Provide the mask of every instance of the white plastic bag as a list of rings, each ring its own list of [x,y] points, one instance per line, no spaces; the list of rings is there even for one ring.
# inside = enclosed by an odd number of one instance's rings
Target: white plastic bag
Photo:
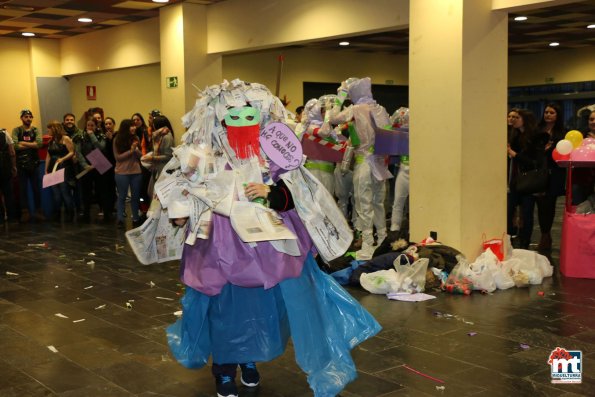
[[[488,248],[483,254],[478,257],[476,261],[482,261],[486,263],[491,273],[497,289],[507,289],[515,286],[514,281],[511,276],[510,272],[505,270],[502,264],[498,259],[494,253]],[[506,238],[505,240],[505,248],[506,246]]]
[[[508,260],[512,257],[513,249],[511,239],[511,237],[508,233],[504,238],[504,260]]]
[[[540,269],[544,278],[547,277],[551,277],[553,274],[553,267],[550,262],[548,258],[546,256],[536,253],[536,263],[537,265]]]
[[[360,283],[363,288],[369,292],[375,294],[386,294],[390,292],[396,292],[398,288],[397,274],[395,270],[390,269],[388,270],[384,270],[368,273],[362,273],[360,277]]]
[[[551,277],[553,273],[553,268],[546,257],[534,251],[519,249],[513,249],[513,258],[521,259],[522,263],[521,268],[532,273],[539,273],[539,275],[534,275],[531,279],[530,284],[541,284],[543,277]]]
[[[398,257],[393,264],[397,274],[397,290],[391,292],[419,293],[424,291],[426,278],[426,274],[429,262],[429,258],[423,258],[416,260],[413,264],[407,265],[401,265]]]
[[[537,265],[537,253],[528,250],[518,249],[514,249],[511,261],[511,269],[513,273],[513,278],[517,287],[525,282],[532,285],[541,284],[543,280],[543,276],[541,268]]]
[[[471,271],[470,278],[473,283],[473,289],[482,291],[493,292],[496,288],[496,284],[492,273],[491,266],[496,264],[498,260],[489,248],[477,258],[476,261],[469,265]]]

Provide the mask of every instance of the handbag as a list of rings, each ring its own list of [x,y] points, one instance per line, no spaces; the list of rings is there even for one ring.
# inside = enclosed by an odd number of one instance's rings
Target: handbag
[[[532,194],[536,193],[545,192],[547,188],[549,177],[550,172],[548,168],[539,168],[526,171],[520,171],[517,176],[516,181],[516,192],[524,194]]]
[[[504,252],[504,233],[501,238],[493,238],[487,241],[485,232],[482,236],[483,241],[482,246],[483,244],[483,250],[485,251],[489,248],[492,252],[498,259],[499,261],[503,261],[505,256]]]

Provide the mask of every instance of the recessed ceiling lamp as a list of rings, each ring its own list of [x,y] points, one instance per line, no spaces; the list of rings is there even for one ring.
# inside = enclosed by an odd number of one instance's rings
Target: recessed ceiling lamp
[[[342,46],[349,46],[350,44],[350,42],[346,41],[343,41],[339,42],[339,45]]]
[[[91,18],[87,18],[83,17],[82,18],[78,18],[78,21],[84,23],[89,23],[93,21]]]
[[[3,5],[2,8],[5,9],[11,10],[26,11],[34,11],[35,9],[36,8],[25,6],[13,5],[7,4],[9,5]]]
[[[595,29],[595,24],[591,24],[586,27],[589,29]]]
[[[24,32],[23,31],[22,36],[28,37],[32,37],[35,36],[35,33],[29,32]]]
[[[516,21],[524,21],[528,19],[528,17],[524,16],[518,16],[513,19]]]
[[[158,3],[167,3],[170,1],[168,0],[152,0],[153,2]]]
[[[560,43],[558,42],[552,42],[548,45],[551,47],[556,47],[560,45]]]

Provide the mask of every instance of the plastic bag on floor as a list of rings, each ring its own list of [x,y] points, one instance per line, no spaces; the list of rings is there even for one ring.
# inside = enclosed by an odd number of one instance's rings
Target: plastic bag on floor
[[[512,258],[518,259],[524,263],[522,267],[526,269],[536,269],[540,272],[542,277],[551,277],[553,274],[553,267],[550,263],[547,257],[538,253],[534,251],[527,250],[521,249],[514,249]],[[540,280],[538,284],[542,283]]]
[[[449,293],[470,295],[473,289],[473,283],[471,279],[472,272],[468,262],[462,255],[457,255],[457,263],[449,275],[443,287]]]
[[[492,275],[492,278],[495,284],[496,288],[501,289],[507,289],[515,286],[514,281],[511,276],[510,271],[505,270],[502,264],[498,259],[495,254],[492,253],[490,249],[488,249],[481,255],[477,258],[476,262],[480,261],[480,260],[486,263]]]
[[[469,265],[471,272],[470,278],[473,284],[473,289],[483,291],[492,292],[496,289],[496,285],[490,266],[496,263],[492,258],[497,259],[488,247],[489,254],[484,253],[478,257],[476,261]]]
[[[513,248],[511,240],[511,237],[508,233],[504,238],[504,260],[507,260],[511,258],[513,253]]]
[[[510,268],[513,280],[514,280],[517,287],[524,287],[522,286],[541,284],[543,280],[543,276],[542,271],[537,264],[536,252],[525,250],[515,249],[513,252],[513,258],[504,262],[506,266]]]
[[[507,268],[516,287],[526,287],[530,285],[529,276],[522,268],[523,265],[521,260],[517,258],[513,258],[502,263],[505,270]]]
[[[553,267],[546,257],[534,251],[519,249],[514,249],[512,259],[518,259],[522,262],[519,268],[529,273],[530,279],[530,284],[541,284],[543,277],[551,277],[553,273]],[[532,273],[539,273],[538,275]]]
[[[543,277],[551,277],[553,274],[553,267],[550,262],[548,258],[545,256],[540,254],[536,254],[536,262],[538,266],[541,270]]]
[[[394,265],[397,275],[397,289],[390,292],[394,292],[419,293],[424,291],[426,279],[426,274],[429,262],[429,258],[421,258],[415,261],[413,264],[401,265],[399,257],[394,261]]]
[[[369,292],[375,294],[386,294],[391,291],[396,292],[398,288],[399,283],[397,279],[397,272],[392,269],[387,270],[382,270],[370,273],[362,273],[360,277],[360,283],[363,288]]]

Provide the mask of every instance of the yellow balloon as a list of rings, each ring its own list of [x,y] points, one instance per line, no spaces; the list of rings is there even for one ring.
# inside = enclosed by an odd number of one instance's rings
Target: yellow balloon
[[[565,139],[569,140],[572,144],[575,149],[581,146],[583,140],[583,136],[581,132],[577,130],[571,130],[565,135]]]

